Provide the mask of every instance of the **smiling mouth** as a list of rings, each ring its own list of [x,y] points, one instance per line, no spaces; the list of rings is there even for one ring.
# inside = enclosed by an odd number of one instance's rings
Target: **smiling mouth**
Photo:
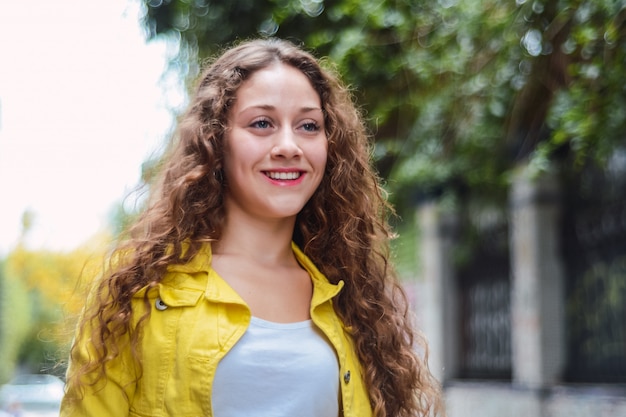
[[[268,177],[275,180],[295,180],[299,178],[302,174],[300,171],[284,172],[273,172],[267,171],[263,173]]]

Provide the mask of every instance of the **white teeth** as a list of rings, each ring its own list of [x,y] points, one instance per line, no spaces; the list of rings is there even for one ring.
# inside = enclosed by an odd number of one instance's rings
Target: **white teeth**
[[[301,172],[266,172],[266,175],[270,178],[277,180],[294,180],[299,178],[301,174],[299,173]]]

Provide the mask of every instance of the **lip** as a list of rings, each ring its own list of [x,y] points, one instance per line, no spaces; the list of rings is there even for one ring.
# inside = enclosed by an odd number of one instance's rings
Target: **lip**
[[[271,183],[275,185],[284,186],[293,186],[298,185],[302,183],[306,175],[306,171],[298,169],[275,168],[273,169],[263,170],[261,171],[265,178]],[[293,174],[297,174],[297,178],[291,178],[295,175]],[[270,176],[270,173],[275,174],[275,175]],[[278,178],[279,175],[283,178]]]

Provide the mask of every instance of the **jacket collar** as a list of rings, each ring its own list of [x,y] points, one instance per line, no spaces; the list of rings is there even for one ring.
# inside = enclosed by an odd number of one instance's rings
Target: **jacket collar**
[[[212,252],[210,243],[205,243],[194,257],[187,264],[176,264],[168,266],[168,272],[172,273],[195,274],[201,272],[206,273],[206,282],[202,283],[196,281],[195,283],[185,282],[185,287],[196,287],[193,289],[200,289],[204,284],[205,296],[209,299],[222,302],[240,304],[245,304],[241,298],[211,267]],[[313,285],[313,295],[311,303],[312,309],[335,297],[341,290],[345,284],[342,280],[337,284],[332,284],[328,280],[313,263],[293,241],[292,243],[292,249],[296,258],[299,263],[310,275]]]
[[[340,292],[344,285],[344,281],[339,281],[338,284],[331,284],[328,280],[318,269],[314,264],[293,241],[292,244],[292,248],[296,258],[300,264],[309,274],[312,280],[314,288],[312,301],[311,302],[311,308],[313,309],[336,296]]]

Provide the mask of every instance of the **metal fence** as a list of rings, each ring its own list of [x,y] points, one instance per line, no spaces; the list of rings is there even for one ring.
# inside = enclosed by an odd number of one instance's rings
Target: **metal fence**
[[[616,383],[626,383],[626,175],[617,175],[609,170],[604,171],[590,170],[577,178],[575,183],[569,187],[563,217],[563,245],[566,270],[566,322],[566,328],[568,336],[568,357],[565,380],[573,382]]]
[[[563,328],[565,351],[565,368],[559,377],[563,382],[584,383],[626,383],[626,149],[615,165],[602,168],[588,168],[580,172],[563,176],[561,200],[560,249],[558,263],[563,265],[565,277],[565,314]],[[458,378],[512,380],[512,350],[511,293],[512,289],[507,208],[472,211],[466,208],[462,224],[460,248],[462,253],[455,258],[466,260],[455,263],[458,293],[460,345]]]
[[[474,242],[471,261],[461,266],[458,272],[460,301],[461,345],[460,377],[476,379],[510,379],[512,366],[511,353],[511,308],[510,285],[510,268],[508,244],[508,227],[506,222],[499,221],[478,231],[479,238]]]

